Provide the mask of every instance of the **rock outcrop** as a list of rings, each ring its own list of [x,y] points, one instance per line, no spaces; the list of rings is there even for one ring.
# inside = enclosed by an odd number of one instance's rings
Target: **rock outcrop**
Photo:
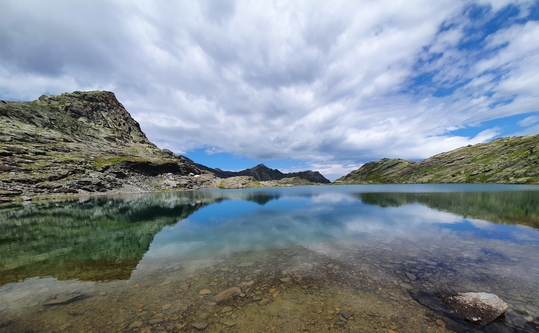
[[[498,183],[535,184],[539,183],[539,134],[530,136],[502,138],[486,143],[471,145],[436,155],[420,162],[415,162],[399,159],[384,159],[374,162],[366,163],[360,168],[336,180],[334,184],[406,183]]]
[[[215,187],[213,176],[202,172],[184,159],[167,150],[161,150],[148,140],[138,124],[111,92],[100,91],[66,93],[58,96],[42,96],[34,102],[14,102],[0,101],[0,180],[0,203],[24,200],[39,197],[77,194],[135,192],[141,192],[176,189],[191,189]]]

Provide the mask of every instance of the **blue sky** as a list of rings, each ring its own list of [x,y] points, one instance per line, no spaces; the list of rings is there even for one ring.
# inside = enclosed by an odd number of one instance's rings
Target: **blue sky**
[[[86,2],[0,0],[0,100],[33,100],[42,95],[78,90],[113,90],[153,143],[206,165],[227,170],[240,170],[262,163],[282,171],[317,170],[332,180],[357,168],[364,163],[384,157],[420,160],[441,152],[503,136],[539,134],[539,30],[539,1],[478,0],[474,1],[447,0],[294,2],[286,1],[181,1],[177,2],[105,0]]]

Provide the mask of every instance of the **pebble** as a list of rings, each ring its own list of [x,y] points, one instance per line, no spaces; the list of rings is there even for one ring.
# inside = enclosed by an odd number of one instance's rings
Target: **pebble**
[[[236,325],[236,323],[232,321],[222,321],[222,325],[223,324],[227,326],[231,327]]]
[[[228,300],[241,293],[241,289],[237,287],[233,287],[222,291],[214,297],[214,301],[219,302],[217,303],[222,302]]]
[[[411,281],[415,281],[417,279],[416,275],[412,274],[413,273],[406,272],[405,274],[407,278]]]
[[[137,328],[142,326],[143,324],[143,322],[141,321],[135,321],[129,325],[129,329]]]
[[[199,295],[206,295],[211,294],[211,290],[207,289],[203,289],[199,291]]]
[[[288,277],[284,278],[282,278],[279,280],[283,283],[287,283],[290,282],[291,279]]]
[[[353,317],[353,312],[345,310],[341,310],[340,313],[347,321],[352,315]]]
[[[410,290],[414,288],[409,284],[405,283],[400,282],[402,283],[399,283],[399,286],[402,288],[406,290]]]
[[[198,322],[191,324],[191,326],[199,330],[204,330],[208,325],[208,323],[206,322]]]
[[[271,299],[263,299],[258,303],[260,306],[264,306],[273,302]]]
[[[156,319],[152,319],[148,321],[149,326],[150,325],[153,325],[158,324],[163,322],[165,320],[162,318],[154,318]]]
[[[225,313],[230,312],[234,309],[233,308],[229,306],[226,306],[221,309],[221,313]]]

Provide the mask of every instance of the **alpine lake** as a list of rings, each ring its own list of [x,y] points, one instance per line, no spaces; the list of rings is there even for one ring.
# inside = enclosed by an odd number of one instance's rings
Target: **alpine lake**
[[[32,203],[0,209],[0,332],[381,332],[539,332],[539,186],[462,184],[458,185],[351,185],[181,192],[85,198],[61,202]],[[440,292],[484,292],[496,294],[509,305],[507,312],[496,320],[482,325],[472,324],[454,314],[435,295]]]

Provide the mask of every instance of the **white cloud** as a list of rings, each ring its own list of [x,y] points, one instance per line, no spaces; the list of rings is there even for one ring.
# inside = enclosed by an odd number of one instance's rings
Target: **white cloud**
[[[460,49],[459,43],[470,38],[466,30],[476,23],[464,14],[469,3],[446,0],[436,1],[350,1],[302,3],[284,1],[264,2],[232,1],[220,3],[201,2],[103,1],[66,3],[59,0],[45,3],[38,1],[4,1],[0,15],[0,98],[35,100],[40,94],[89,89],[113,90],[151,139],[162,147],[178,152],[207,147],[257,159],[267,159],[291,157],[304,160],[325,174],[335,178],[367,161],[383,157],[420,158],[491,138],[495,130],[472,137],[448,136],[449,131],[500,117],[537,110],[539,77],[538,23],[533,21],[514,24],[491,35],[480,50]],[[491,1],[487,19],[509,4],[520,6],[523,15],[533,2]],[[414,76],[432,73],[432,83],[421,86],[413,85]],[[433,96],[437,88],[456,86],[447,96]],[[493,107],[493,102],[510,101]]]
[[[535,115],[534,116],[530,116],[518,122],[518,126],[519,125],[523,127],[528,127],[537,123],[538,121],[539,123],[539,116]]]

